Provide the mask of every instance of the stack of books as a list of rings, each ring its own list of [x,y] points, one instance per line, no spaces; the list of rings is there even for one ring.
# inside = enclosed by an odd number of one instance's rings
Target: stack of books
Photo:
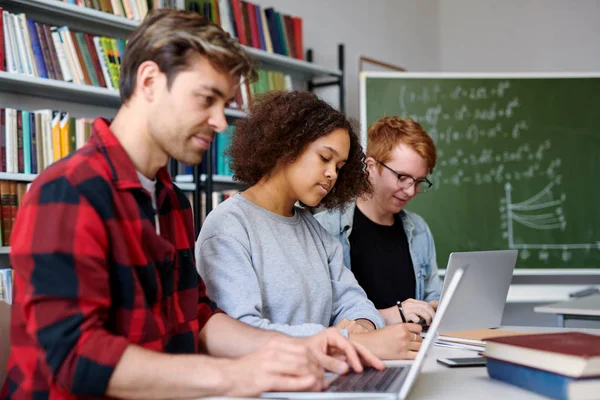
[[[490,377],[555,399],[572,399],[579,400],[600,398],[600,336],[576,332],[539,334],[492,338],[486,340],[486,348],[483,354],[487,359],[487,369]]]

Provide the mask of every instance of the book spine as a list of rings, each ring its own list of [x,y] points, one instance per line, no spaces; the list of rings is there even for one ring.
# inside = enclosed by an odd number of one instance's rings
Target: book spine
[[[3,243],[8,246],[10,242],[11,225],[11,221],[10,194],[10,181],[1,180],[0,183],[0,207],[2,215],[2,231]]]
[[[99,86],[107,88],[107,85],[104,76],[101,64],[99,59],[97,50],[92,37],[90,34],[84,34],[84,36],[92,61],[99,84]]]
[[[84,34],[79,32],[74,33],[77,44],[81,54],[84,66],[84,70],[93,86],[100,86],[92,58],[87,45]]]
[[[494,379],[552,398],[557,399],[567,399],[568,385],[570,379],[563,376],[532,368],[488,358],[487,359],[487,368],[489,376]]]
[[[31,174],[38,174],[38,144],[37,135],[36,116],[34,112],[29,113],[30,127],[30,151],[31,163],[30,161],[31,169]]]
[[[17,31],[18,25],[17,27],[16,16],[13,14],[7,13],[6,15],[7,17],[4,22],[7,26],[7,30],[11,49],[12,58],[14,62],[14,71],[8,71],[23,74],[25,74],[25,67],[23,64],[19,50],[19,44],[17,38],[18,36]]]
[[[4,44],[1,51],[4,51],[5,65],[6,71],[13,73],[19,73],[15,60],[15,56],[13,52],[13,47],[12,40],[10,32],[10,14],[6,11],[2,11],[3,27],[2,31],[3,35]]]
[[[34,27],[42,53],[43,61],[46,68],[47,77],[51,79],[57,79],[57,76],[51,58],[48,44],[41,24],[34,22]]]
[[[60,128],[61,116],[61,111],[53,111],[52,118],[52,148],[53,162],[60,160],[61,156],[61,150],[62,146],[61,143],[61,132]]]
[[[22,121],[22,131],[23,141],[22,145],[23,159],[23,167],[22,172],[27,174],[31,174],[31,136],[30,113],[27,111],[21,111]]]
[[[39,26],[42,28],[46,43],[48,44],[48,50],[50,58],[55,75],[55,79],[63,81],[64,79],[58,58],[58,56],[52,35],[51,29],[48,25],[42,24]]]
[[[6,110],[0,107],[0,172],[6,172],[6,115]]]
[[[74,80],[69,61],[68,62],[65,46],[62,39],[57,27],[52,27],[51,29],[52,33],[51,33],[54,46],[57,56],[61,71],[63,76],[63,80],[69,82],[73,82]]]
[[[20,61],[21,63],[21,73],[30,76],[34,76],[33,70],[29,58],[27,48],[25,43],[24,30],[19,15],[12,15],[15,38],[15,43],[17,47],[15,53]]]
[[[6,69],[5,63],[4,44],[4,27],[3,18],[4,20],[3,13],[3,9],[4,8],[0,7],[0,71],[5,71]]]
[[[14,168],[15,162],[14,163],[16,140],[16,109],[6,108],[5,111],[5,121],[6,143],[6,172],[11,173],[17,172],[18,171]]]
[[[16,172],[20,173],[24,173],[24,164],[23,141],[23,116],[21,110],[17,110],[17,170]]]
[[[14,226],[16,217],[18,210],[18,203],[17,184],[14,180],[9,183],[10,187],[10,224],[11,234],[9,234],[9,245],[11,245],[10,238],[12,233],[12,229]]]

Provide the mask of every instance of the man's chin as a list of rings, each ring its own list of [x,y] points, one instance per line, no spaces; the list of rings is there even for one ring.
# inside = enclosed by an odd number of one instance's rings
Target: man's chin
[[[190,154],[180,157],[176,157],[172,156],[172,158],[176,159],[177,161],[186,165],[187,166],[196,166],[200,164],[202,162],[203,158],[203,154],[193,154],[191,155]]]

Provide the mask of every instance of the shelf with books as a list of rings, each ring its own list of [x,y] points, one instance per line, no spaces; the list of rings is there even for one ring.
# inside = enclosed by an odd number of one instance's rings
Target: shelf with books
[[[4,7],[11,12],[21,12],[25,13],[30,17],[41,22],[60,26],[65,25],[69,26],[75,30],[81,30],[92,33],[99,34],[109,34],[115,37],[125,38],[138,26],[139,22],[109,13],[75,5],[55,0],[0,0],[0,7]]]
[[[0,92],[7,92],[28,95],[72,102],[75,101],[81,104],[118,108],[120,104],[119,92],[115,90],[100,87],[77,84],[69,82],[23,75],[0,71]],[[225,116],[232,118],[246,118],[246,112],[236,109],[225,109]]]
[[[100,35],[105,34],[115,37],[126,38],[139,24],[140,22],[105,12],[62,2],[57,0],[0,0],[0,7],[4,7],[11,12],[24,12],[30,17],[41,22],[56,25],[67,25],[75,31],[79,30]],[[300,75],[307,79],[320,76],[330,76],[341,77],[343,73],[341,70],[326,68],[313,63],[247,46],[242,46],[255,61],[260,66],[267,69],[275,69]]]
[[[10,73],[0,71],[0,104],[5,107],[18,107],[2,99],[2,92],[26,97],[36,97],[87,106],[96,106],[116,110],[120,105],[119,92],[113,89],[118,87],[118,62],[116,66],[116,75],[105,69],[115,67],[113,63],[102,68],[101,59],[108,56],[110,47],[116,44],[103,44],[104,39],[114,42],[115,38],[126,39],[141,22],[110,13],[80,6],[59,0],[0,0],[0,6],[8,13],[21,13],[21,23],[34,24],[39,36],[38,22],[46,28],[58,30],[61,38],[66,35],[67,50],[76,64],[80,54],[83,58],[75,68],[72,78],[78,83],[67,82],[59,79],[60,59],[57,63],[51,58],[55,73],[53,77],[50,70],[46,75],[57,79],[49,79],[32,76],[31,69],[35,70],[33,75],[47,76],[35,71],[41,67],[29,56],[26,67],[20,58],[20,72],[14,66]],[[343,112],[345,103],[344,80],[344,59],[343,44],[338,47],[338,68],[327,68],[314,64],[311,50],[307,51],[305,61],[302,40],[302,19],[286,15],[270,8],[264,9],[247,1],[241,3],[255,11],[257,20],[250,14],[252,26],[242,25],[252,30],[252,38],[246,31],[246,39],[240,40],[244,48],[259,68],[267,70],[267,74],[278,72],[283,75],[286,88],[306,83],[309,90],[330,86],[339,87],[339,107]],[[211,152],[207,152],[205,170],[194,169],[195,185],[192,181],[183,189],[193,191],[198,202],[201,190],[209,194],[215,189],[237,189],[244,186],[230,180],[224,180],[212,172],[219,172],[218,167],[213,169]],[[247,117],[246,111],[238,109],[228,109],[224,111],[229,121]],[[206,195],[205,210],[212,211],[212,196]],[[216,23],[215,10],[207,12],[206,8],[203,13]],[[273,34],[272,45],[267,45],[268,30],[277,29]],[[117,40],[117,55],[124,51],[123,41]],[[47,32],[40,40],[51,46],[55,42],[49,41]],[[171,162],[169,168],[172,174],[176,175],[177,163]],[[87,51],[92,58],[92,68],[84,57]],[[107,84],[94,82],[93,74],[99,81],[103,75]],[[295,22],[291,31],[288,22],[290,18]],[[265,90],[282,90],[278,87],[269,87]],[[218,7],[215,1],[204,4]],[[281,23],[285,26],[273,27],[273,23]],[[98,60],[94,59],[94,48],[98,54]],[[26,68],[30,69],[29,75],[23,75]],[[70,112],[69,107],[62,106],[65,112]],[[266,19],[262,12],[272,14]],[[262,18],[263,25],[255,25]],[[248,100],[253,93],[245,93]],[[196,230],[201,224],[196,219]],[[206,174],[201,178],[197,175],[201,172]],[[43,62],[47,65],[50,54]],[[232,34],[231,26],[227,29],[223,28]],[[315,83],[314,78],[330,78],[320,79]],[[239,24],[238,20],[229,22]],[[80,35],[86,43],[82,44]]]

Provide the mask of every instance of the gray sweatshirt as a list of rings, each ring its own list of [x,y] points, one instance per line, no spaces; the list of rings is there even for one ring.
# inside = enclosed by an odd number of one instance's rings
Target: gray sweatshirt
[[[343,256],[341,244],[323,228],[306,209],[295,208],[293,217],[285,217],[271,212],[253,203],[239,194],[225,201],[210,213],[202,227],[196,246],[196,260],[199,272],[207,286],[207,294],[223,310],[231,316],[255,327],[279,331],[292,336],[309,336],[337,323],[344,318],[352,320],[362,318],[370,320],[380,329],[385,324],[379,313],[357,282],[351,271],[343,265]]]

